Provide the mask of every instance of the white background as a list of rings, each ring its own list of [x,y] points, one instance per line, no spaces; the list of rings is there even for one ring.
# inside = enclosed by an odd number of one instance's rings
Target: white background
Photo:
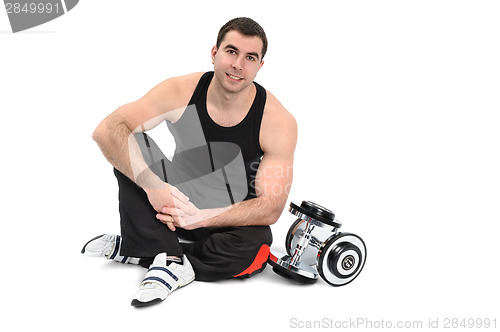
[[[60,18],[24,32],[12,34],[6,14],[0,13],[0,90],[2,175],[1,240],[2,331],[67,331],[204,330],[278,331],[295,330],[292,322],[331,319],[339,321],[362,318],[377,322],[422,321],[425,328],[429,319],[496,318],[500,326],[499,306],[498,237],[500,217],[499,95],[500,87],[500,4],[495,1],[198,1],[108,1],[86,0]],[[107,114],[123,104],[137,99],[166,77],[211,69],[210,52],[220,26],[235,16],[251,16],[266,29],[270,48],[256,80],[275,94],[299,122],[294,184],[289,200],[311,200],[331,208],[343,223],[342,230],[359,234],[369,247],[365,269],[353,283],[337,289],[320,280],[313,286],[294,285],[274,274],[269,267],[260,275],[244,281],[232,280],[213,283],[196,282],[172,294],[163,304],[140,310],[130,307],[131,297],[145,274],[145,269],[81,256],[80,249],[87,240],[98,234],[119,232],[116,183],[111,168],[91,138],[92,130]],[[272,226],[275,240],[272,250],[284,251],[284,235],[295,218],[285,210],[278,223]]]

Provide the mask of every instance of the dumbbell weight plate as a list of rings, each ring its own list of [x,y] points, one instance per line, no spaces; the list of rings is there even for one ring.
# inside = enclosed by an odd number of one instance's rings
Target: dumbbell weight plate
[[[341,228],[341,223],[335,220],[335,216],[333,212],[326,208],[322,206],[312,202],[308,201],[302,201],[300,206],[293,202],[290,203],[289,211],[300,218],[305,219],[310,218],[337,228]]]
[[[325,241],[325,245],[319,250],[318,265],[318,271],[322,278],[328,283],[333,286],[341,286],[352,282],[359,274],[363,268],[366,260],[366,247],[364,241],[357,235],[350,233],[339,233]]]
[[[271,253],[269,257],[268,262],[273,268],[274,272],[283,277],[301,284],[312,284],[317,282],[318,275],[315,269],[303,263],[299,262],[297,266],[290,265],[291,256],[286,255],[280,258],[277,257]]]

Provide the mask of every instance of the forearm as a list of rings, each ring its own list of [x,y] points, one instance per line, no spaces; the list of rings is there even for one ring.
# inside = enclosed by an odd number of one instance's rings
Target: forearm
[[[278,219],[282,212],[286,202],[281,202],[282,200],[275,197],[267,196],[257,197],[257,198],[244,201],[223,209],[211,209],[209,212],[209,218],[204,221],[204,227],[223,227],[240,226],[263,225],[270,225],[275,223]]]
[[[161,188],[163,183],[150,169],[144,160],[139,146],[132,132],[125,123],[109,123],[109,121],[104,120],[95,130],[92,137],[96,142],[107,160],[117,169],[141,187],[145,189],[157,189]]]

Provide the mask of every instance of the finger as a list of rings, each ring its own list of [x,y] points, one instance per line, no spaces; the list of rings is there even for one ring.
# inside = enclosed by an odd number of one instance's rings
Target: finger
[[[189,198],[177,188],[175,186],[169,185],[169,188],[172,196],[178,200],[186,204],[189,202]]]
[[[172,221],[175,221],[177,217],[181,217],[185,215],[185,213],[180,209],[170,207],[164,207],[161,212],[164,215],[169,215],[172,219]]]
[[[177,201],[174,208],[170,207],[164,207],[161,212],[166,214],[170,214],[174,216],[177,216],[184,217],[187,215],[194,216],[199,210],[195,205],[190,202],[187,204],[185,204],[179,201]]]
[[[176,229],[174,224],[170,222],[166,223],[167,227],[173,232],[175,232]]]
[[[163,223],[168,224],[166,223],[171,223],[175,222],[175,217],[171,215],[167,214],[158,213],[156,216],[157,219]]]
[[[174,205],[178,210],[182,210],[185,214],[192,215],[196,214],[198,212],[198,208],[191,202],[182,202],[184,201],[174,199]]]
[[[156,216],[162,223],[166,224],[168,228],[172,231],[175,231],[176,229],[174,223],[174,218],[170,215],[161,214],[157,214]]]

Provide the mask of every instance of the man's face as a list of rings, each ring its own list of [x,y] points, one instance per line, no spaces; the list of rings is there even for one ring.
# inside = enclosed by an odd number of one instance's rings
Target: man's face
[[[262,53],[263,41],[257,36],[246,36],[235,30],[230,30],[224,37],[219,48],[215,46],[212,50],[212,62],[214,65],[215,76],[225,90],[232,92],[238,92],[246,88],[252,83],[263,64],[262,57]]]

